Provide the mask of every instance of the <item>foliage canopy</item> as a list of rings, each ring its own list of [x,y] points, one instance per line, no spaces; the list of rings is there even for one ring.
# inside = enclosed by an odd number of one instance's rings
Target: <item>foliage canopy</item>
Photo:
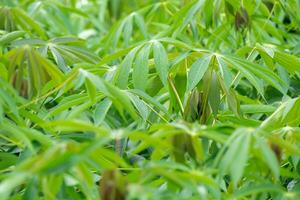
[[[0,199],[51,200],[101,199],[106,200],[121,199],[300,199],[300,40],[300,0],[70,0],[0,0]]]

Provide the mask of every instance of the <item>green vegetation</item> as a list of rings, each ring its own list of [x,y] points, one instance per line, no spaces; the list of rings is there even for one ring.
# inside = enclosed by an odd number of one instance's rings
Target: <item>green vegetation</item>
[[[0,200],[56,200],[91,200],[204,199],[258,199],[291,200],[300,198],[300,0],[67,0],[0,0]]]

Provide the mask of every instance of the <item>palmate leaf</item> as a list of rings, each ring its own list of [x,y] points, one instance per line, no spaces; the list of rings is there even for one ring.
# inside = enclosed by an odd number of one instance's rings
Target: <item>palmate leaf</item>
[[[27,39],[19,40],[13,43],[14,46],[26,45],[26,44],[31,46],[38,47],[40,52],[46,57],[48,52],[52,55],[53,59],[61,70],[66,73],[71,69],[68,67],[77,63],[90,63],[95,64],[99,62],[99,58],[95,54],[91,53],[82,47],[84,43],[83,41],[77,38],[73,37],[60,37],[58,38],[54,38],[47,41],[38,39]]]
[[[283,41],[282,34],[279,29],[276,29],[275,24],[268,20],[264,19],[263,19],[258,18],[253,21],[254,22],[253,26],[255,26],[258,33],[259,34],[266,34],[264,37],[268,37],[267,35],[268,34],[274,37],[278,40]],[[258,31],[262,28],[263,26],[264,31]]]
[[[144,20],[144,17],[139,14],[141,13],[136,12],[132,12],[132,13],[123,19],[122,19],[116,23],[108,34],[105,38],[107,38],[106,42],[106,46],[109,48],[113,47],[113,49],[117,47],[123,33],[123,38],[125,45],[126,46],[127,46],[131,43],[130,40],[136,33],[137,32],[132,31],[133,28],[137,28],[141,34],[143,38],[148,38],[148,32],[147,27]]]
[[[0,17],[1,19],[0,24],[0,28],[10,32],[11,31],[17,30],[19,26],[22,30],[30,32],[33,31],[39,36],[44,39],[48,38],[45,32],[42,28],[41,28],[39,24],[29,16],[22,9],[15,7],[11,8],[7,7],[1,7],[0,10]]]
[[[16,145],[20,147],[18,148],[22,148],[25,149],[26,146],[29,150],[29,154],[31,155],[34,153],[34,149],[30,139],[28,135],[25,134],[22,130],[17,127],[11,122],[7,120],[5,120],[4,123],[3,123],[0,125],[1,135],[6,135],[8,139],[9,137],[10,139],[10,141],[16,141],[15,144]]]
[[[181,9],[182,10],[175,15],[174,15],[173,19],[175,22],[172,28],[177,30],[173,33],[176,34],[182,31],[190,22],[193,18],[199,9],[203,6],[204,2],[205,1],[191,1]]]
[[[16,142],[13,144],[17,146],[20,148],[27,149],[27,154],[26,152],[25,158],[34,154],[35,154],[35,150],[32,144],[33,141],[37,142],[41,145],[41,149],[46,149],[54,144],[50,137],[45,135],[39,131],[37,130],[33,130],[29,128],[19,127],[12,123],[12,122],[5,119],[1,125],[1,127],[2,135],[6,135],[8,137],[3,137],[7,140]]]
[[[248,160],[248,156],[249,148],[251,140],[251,133],[249,130],[245,129],[237,129],[231,136],[227,141],[227,143],[225,147],[229,145],[228,149],[220,162],[219,166],[223,174],[227,172],[229,173],[232,179],[234,186],[236,187],[238,182],[241,178],[242,176]]]
[[[160,40],[153,40],[143,46],[139,45],[134,48],[128,53],[119,67],[115,78],[119,87],[123,89],[126,85],[128,81],[131,70],[133,67],[132,74],[132,79],[134,87],[136,88],[145,90],[147,86],[148,77],[149,71],[149,63],[148,59],[152,50],[153,54],[153,57],[156,71],[158,74],[162,83],[166,86],[169,69],[168,55],[165,49]]]
[[[124,110],[125,110],[130,114],[133,119],[137,119],[137,115],[135,110],[128,96],[125,91],[121,90],[113,85],[105,81],[93,74],[89,72],[82,69],[79,69],[80,73],[83,74],[86,79],[89,79],[90,83],[94,85],[97,90],[98,90],[111,99],[111,100],[119,111],[122,116],[124,117]]]
[[[299,19],[299,0],[283,1],[241,0],[169,0],[165,1],[137,0],[34,1],[22,0],[2,0],[0,10],[0,127],[0,199],[116,199],[116,195],[124,199],[297,199],[299,195],[299,160],[300,155],[299,128]]]
[[[142,91],[137,89],[132,89],[134,90],[130,90],[128,91],[138,96],[143,99],[143,100],[149,104],[154,106],[158,109],[166,114],[167,112],[167,111],[166,107],[163,106],[159,100],[150,96],[146,93]]]
[[[261,81],[256,78],[258,77],[266,82],[281,92],[284,93],[284,89],[283,88],[285,83],[272,71],[269,69],[253,63],[243,59],[231,56],[227,56],[223,58],[230,66],[238,70],[250,81],[260,94],[263,94],[263,88],[260,82]]]
[[[58,102],[57,106],[50,108],[45,118],[56,116],[58,117],[61,113],[76,106],[84,104],[86,102],[90,102],[90,98],[89,95],[85,94],[76,94],[68,96],[68,98],[65,98],[59,102]],[[96,98],[97,100],[101,100],[103,97],[103,95],[99,95],[97,94]]]
[[[298,63],[300,62],[299,58],[297,56],[286,53],[274,48],[266,46],[258,46],[257,49],[263,57],[263,58],[268,65],[274,65],[273,62],[275,62],[279,64],[290,73],[293,74],[300,71],[299,70]]]
[[[83,164],[80,165],[79,162],[87,156],[105,144],[108,140],[103,141],[97,140],[90,146],[83,146],[70,142],[62,143],[51,148],[42,154],[38,161],[36,157],[31,157],[29,162],[19,165],[17,171],[19,171],[14,179],[10,179],[6,180],[0,184],[1,198],[6,199],[11,191],[20,184],[24,183],[30,174],[36,174],[53,175],[57,172],[61,172],[66,170],[73,166],[77,166],[79,165],[79,169],[73,171],[72,174],[76,177],[82,178],[83,174]],[[78,183],[81,185],[88,184],[88,182],[85,178],[80,180],[84,180],[84,183]],[[66,152],[66,146],[68,150]]]
[[[63,79],[63,75],[55,65],[48,60],[41,56],[37,51],[32,48],[28,46],[22,46],[24,47],[17,48],[10,51],[6,55],[11,61],[8,66],[8,75],[10,80],[21,94],[21,89],[30,97],[37,94],[41,92],[42,86],[48,82],[48,81],[53,80],[57,83],[60,83]],[[28,89],[24,84],[28,85]],[[29,82],[26,84],[27,80]]]
[[[99,60],[97,56],[91,53],[90,53],[84,49],[77,47],[62,45],[59,46],[55,45],[55,47],[57,50],[67,62],[71,64],[72,63],[80,62],[97,63]]]
[[[300,121],[299,112],[300,114],[300,99],[299,97],[297,98],[291,99],[283,103],[278,108],[275,112],[262,123],[260,127],[264,130],[274,130],[284,125],[297,126],[299,125]]]
[[[51,37],[54,35],[56,36],[67,35],[79,35],[83,37],[85,36],[82,33],[86,27],[86,25],[91,22],[88,18],[88,14],[90,10],[86,8],[85,9],[79,8],[71,2],[63,2],[54,0],[50,2],[46,1],[38,2],[32,2],[30,12],[35,18],[35,19],[39,19],[40,23],[44,25],[42,26],[49,31],[48,32]]]

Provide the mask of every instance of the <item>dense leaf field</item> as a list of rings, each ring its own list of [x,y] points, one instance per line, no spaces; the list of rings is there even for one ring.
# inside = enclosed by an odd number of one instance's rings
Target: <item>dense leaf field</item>
[[[0,200],[79,200],[84,199],[93,200],[204,199],[218,200],[225,199],[291,200],[300,198],[300,0],[90,0],[0,0]]]

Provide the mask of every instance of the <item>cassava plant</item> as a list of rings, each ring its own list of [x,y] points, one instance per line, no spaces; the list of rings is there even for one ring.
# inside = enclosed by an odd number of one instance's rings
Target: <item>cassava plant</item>
[[[86,200],[185,199],[276,199],[297,200],[300,196],[300,0],[50,0],[0,0],[0,200],[56,200]]]

